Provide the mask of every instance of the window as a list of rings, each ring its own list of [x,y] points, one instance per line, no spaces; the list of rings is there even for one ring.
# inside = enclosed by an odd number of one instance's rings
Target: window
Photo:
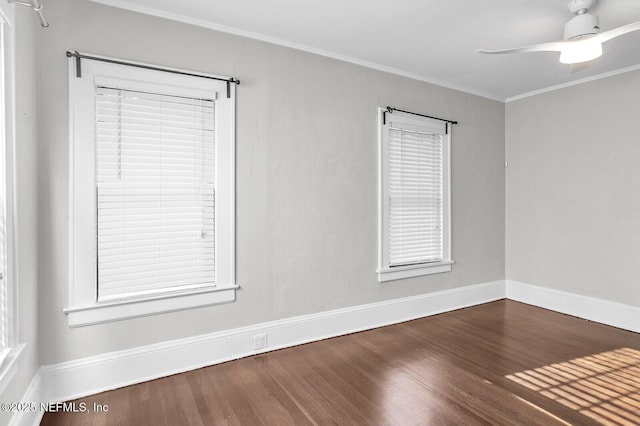
[[[7,246],[7,223],[6,219],[7,207],[6,199],[7,191],[7,171],[6,150],[7,132],[5,131],[1,134],[0,149],[0,363],[5,359],[10,347],[8,340],[8,305],[7,301],[8,289],[6,276],[7,268],[7,254],[6,250]],[[0,25],[0,56],[3,60],[0,64],[0,72],[1,80],[0,85],[1,107],[0,128],[5,129],[9,118],[6,110],[8,103],[5,94],[8,82],[6,78],[6,47],[5,42],[7,26],[3,21]]]
[[[445,122],[395,111],[391,113],[380,107],[379,114],[379,262],[378,277],[380,282],[451,271],[450,219],[450,133]]]
[[[235,96],[234,87],[223,81],[99,61],[82,60],[80,78],[76,73],[76,61],[70,62],[71,155],[70,226],[71,267],[69,325],[76,326],[233,301],[235,297],[234,250],[234,124]]]
[[[17,263],[14,233],[15,224],[14,205],[14,79],[14,46],[13,7],[6,2],[0,5],[0,395],[17,371],[17,360],[24,346],[17,343],[17,286],[16,267]]]

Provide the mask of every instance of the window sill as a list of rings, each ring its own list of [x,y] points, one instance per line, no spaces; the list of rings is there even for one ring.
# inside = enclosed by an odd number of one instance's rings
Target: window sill
[[[210,289],[179,294],[158,296],[153,298],[100,303],[88,306],[63,309],[68,317],[69,327],[75,327],[91,325],[169,312],[233,302],[235,301],[235,292],[238,286]]]
[[[378,282],[384,282],[420,276],[435,274],[439,273],[450,272],[452,268],[451,266],[455,261],[443,261],[441,262],[437,262],[425,264],[405,266],[401,266],[385,269],[378,270]]]
[[[22,344],[10,349],[7,355],[0,366],[0,394],[1,396],[15,375],[18,369],[18,359],[24,348],[26,344]]]

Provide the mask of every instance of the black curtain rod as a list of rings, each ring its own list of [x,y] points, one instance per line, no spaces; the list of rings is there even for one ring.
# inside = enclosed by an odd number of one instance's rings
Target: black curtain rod
[[[175,70],[171,69],[140,64],[135,63],[104,58],[81,54],[77,51],[66,51],[66,56],[69,58],[74,57],[76,60],[76,77],[80,78],[82,76],[81,71],[81,59],[85,59],[99,61],[140,68],[177,74],[221,81],[227,82],[227,97],[230,97],[230,85],[231,83],[239,85],[241,81],[232,77],[228,79],[192,73]]]
[[[445,122],[454,125],[458,124],[458,121],[450,120],[436,117],[417,113],[407,111],[388,106],[387,107],[386,112],[391,113],[393,113],[393,111],[396,111],[405,113],[419,116],[428,118]]]

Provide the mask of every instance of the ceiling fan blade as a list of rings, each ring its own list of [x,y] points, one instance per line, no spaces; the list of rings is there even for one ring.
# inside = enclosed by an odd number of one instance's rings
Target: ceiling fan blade
[[[560,52],[567,42],[555,42],[545,43],[539,44],[516,48],[500,50],[494,50],[492,51],[480,49],[476,51],[484,54],[498,54],[521,53],[529,52],[552,51],[556,51]]]
[[[606,42],[612,39],[631,32],[640,30],[640,21],[629,24],[610,30],[601,33],[593,37],[593,39],[597,39],[600,43]]]

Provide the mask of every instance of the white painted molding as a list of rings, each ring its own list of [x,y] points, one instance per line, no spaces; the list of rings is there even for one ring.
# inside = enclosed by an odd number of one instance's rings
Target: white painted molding
[[[640,307],[636,307],[509,280],[501,280],[443,291],[306,315],[130,349],[42,367],[37,372],[22,399],[24,403],[52,403],[66,401],[109,390],[252,355],[397,323],[507,298],[539,307],[640,333]],[[38,425],[43,414],[40,410],[33,412],[21,412],[14,415],[9,426]],[[268,346],[258,351],[252,350],[251,342],[252,335],[266,332]]]
[[[435,79],[419,74],[404,71],[388,66],[348,56],[302,44],[292,42],[226,25],[169,12],[157,8],[142,6],[126,0],[90,0],[92,2],[157,17],[231,34],[314,54],[400,76],[481,97],[500,102],[504,102],[504,97]]]
[[[0,3],[0,19],[4,20],[7,24],[13,26],[15,21],[15,5],[7,0],[2,0]]]
[[[39,404],[42,400],[42,375],[39,369],[34,376],[25,392],[21,402],[24,403],[37,403],[38,405],[36,410],[24,410],[15,412],[10,421],[9,426],[35,426],[39,425],[44,413],[39,410]]]
[[[18,365],[20,356],[26,346],[26,342],[21,344],[8,350],[7,349],[8,353],[5,357],[0,364],[1,367],[0,372],[0,395],[2,395],[6,388],[13,378],[18,370]]]
[[[407,267],[387,268],[378,270],[378,282],[386,282],[399,280],[407,278],[449,272],[450,272],[455,261],[444,261],[435,263],[428,264],[412,265]]]
[[[260,353],[288,347],[428,316],[497,300],[504,298],[504,280],[496,281],[432,293],[306,315],[182,339],[41,367],[38,400],[29,399],[25,395],[25,401],[61,402],[121,387]],[[268,347],[258,351],[252,350],[250,337],[259,333],[268,333]]]
[[[577,294],[519,282],[507,279],[505,283],[506,291],[506,298],[584,319],[635,332],[640,334],[640,307],[637,307]]]
[[[552,86],[510,97],[503,101],[507,103],[534,96],[545,93],[555,91],[573,86],[579,85],[598,80],[638,70],[640,70],[640,64],[624,68],[587,77],[582,79],[571,81],[561,84]]]
[[[297,43],[292,42],[226,25],[169,12],[156,8],[143,6],[127,0],[90,0],[92,2],[157,17],[201,27],[286,47],[330,58],[376,70],[424,82],[493,100],[506,103],[548,92],[549,92],[640,69],[640,65],[633,66],[596,75],[524,93],[507,98],[490,92],[481,91],[428,77],[424,75],[408,72],[388,66]]]

